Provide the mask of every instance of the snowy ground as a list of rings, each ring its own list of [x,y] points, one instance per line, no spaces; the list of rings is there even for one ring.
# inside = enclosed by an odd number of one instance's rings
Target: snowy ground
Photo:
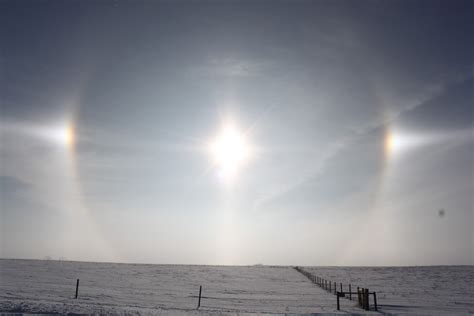
[[[347,284],[351,283],[353,289],[358,286],[367,288],[371,291],[376,290],[380,310],[385,313],[402,314],[420,314],[433,315],[437,314],[452,315],[474,314],[474,266],[421,266],[419,267],[309,267],[303,268],[312,274],[337,283],[338,289],[342,281],[344,290],[347,290]]]
[[[336,313],[336,298],[313,284],[305,277],[290,267],[251,266],[247,267],[214,266],[149,265],[22,260],[0,260],[0,312],[49,313],[90,313],[191,315],[206,314],[237,314],[254,313],[285,314]],[[362,268],[305,268],[329,279],[332,273],[336,282],[338,276],[348,278],[347,274],[353,269],[358,274],[351,277],[361,277],[358,284],[354,278],[353,283],[367,286],[376,291],[382,290],[379,301],[383,311],[392,312],[432,313],[438,310],[447,314],[467,314],[473,310],[472,291],[472,267],[448,267],[437,274],[416,274],[421,285],[428,282],[427,278],[445,278],[444,273],[461,278],[471,277],[467,280],[455,279],[451,284],[440,281],[450,299],[449,304],[437,301],[440,297],[417,287],[412,290],[419,300],[413,301],[404,297],[405,289],[401,287],[391,288],[387,284],[398,284],[400,275],[392,275],[378,271],[377,278],[383,278],[367,284],[371,279],[369,272],[359,273]],[[364,314],[363,310],[355,306],[355,302],[342,300],[341,313]],[[199,285],[203,286],[201,309],[196,310]],[[79,299],[74,299],[76,278],[80,278]],[[388,270],[405,275],[405,270]],[[389,288],[396,293],[389,292]]]

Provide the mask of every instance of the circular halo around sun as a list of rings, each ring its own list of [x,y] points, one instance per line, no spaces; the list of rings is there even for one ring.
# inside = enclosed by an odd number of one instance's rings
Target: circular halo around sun
[[[227,124],[222,129],[215,139],[209,144],[209,150],[214,163],[217,168],[218,175],[221,179],[228,180],[234,179],[236,177],[243,166],[248,160],[251,154],[251,147],[248,143],[244,134],[231,124]]]

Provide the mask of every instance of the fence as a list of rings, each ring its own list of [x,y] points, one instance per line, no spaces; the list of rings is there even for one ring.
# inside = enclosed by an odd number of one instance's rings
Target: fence
[[[337,290],[337,283],[325,279],[314,275],[307,271],[299,267],[294,267],[295,270],[302,274],[310,280],[315,284],[332,294],[336,295],[337,301],[337,310],[340,310],[340,298],[343,297],[352,300],[352,294],[357,295],[358,305],[365,310],[370,310],[370,305],[369,296],[373,294],[374,310],[378,311],[377,304],[376,292],[369,292],[369,289],[365,288],[361,288],[357,287],[357,291],[355,292],[352,291],[352,284],[348,283],[348,291],[343,291],[343,284],[339,282],[340,291]]]
[[[199,309],[201,306],[201,298],[203,297],[202,294],[202,285],[200,285],[199,288],[199,295],[197,296],[192,296],[190,297],[197,298],[197,305],[196,309]],[[76,282],[75,296],[74,299],[78,299],[79,287],[79,285],[80,279],[77,279]]]
[[[356,295],[358,299],[359,306],[366,310],[370,310],[370,305],[369,296],[373,295],[374,308],[377,312],[377,305],[376,292],[369,292],[369,290],[365,288],[361,288],[357,287],[357,291],[355,292],[352,291],[352,285],[348,283],[348,291],[344,291],[343,284],[339,282],[339,292],[337,289],[337,283],[325,279],[314,275],[307,271],[299,267],[294,267],[295,270],[302,274],[310,280],[315,284],[324,289],[332,294],[336,295],[337,301],[337,310],[340,310],[340,297],[347,298],[352,301],[352,295]],[[220,299],[216,297],[202,296],[202,286],[199,286],[199,294],[188,296],[196,299],[197,303],[196,309],[199,309],[201,306],[201,298],[210,299]],[[76,279],[76,286],[74,299],[78,299],[79,293],[79,279]]]

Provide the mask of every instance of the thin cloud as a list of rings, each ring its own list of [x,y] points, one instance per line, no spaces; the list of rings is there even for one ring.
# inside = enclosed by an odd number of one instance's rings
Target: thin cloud
[[[269,65],[268,61],[263,62],[232,58],[215,58],[210,60],[202,66],[193,67],[191,70],[191,74],[199,76],[212,77],[252,77],[261,75]]]
[[[411,112],[417,108],[422,107],[439,98],[440,94],[445,92],[446,87],[452,86],[452,83],[445,84],[440,84],[435,87],[431,85],[425,89],[425,92],[421,94],[417,102],[411,102],[402,107],[399,107],[397,112],[393,112],[385,117],[377,117],[373,120],[366,123],[353,130],[352,134],[339,139],[328,145],[324,153],[317,162],[304,170],[295,181],[284,183],[271,190],[254,201],[253,210],[260,210],[267,203],[285,194],[310,181],[314,181],[325,169],[332,159],[336,157],[340,154],[348,147],[353,145],[358,139],[396,122],[401,117]],[[472,135],[474,130],[471,128],[458,130],[452,132],[434,137],[436,143],[466,144],[472,141]]]

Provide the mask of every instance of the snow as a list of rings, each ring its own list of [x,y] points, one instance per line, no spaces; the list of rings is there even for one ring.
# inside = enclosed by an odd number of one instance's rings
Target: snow
[[[313,284],[304,276],[291,267],[253,266],[214,266],[126,264],[2,259],[0,263],[0,312],[37,313],[135,314],[184,315],[244,315],[253,313],[264,314],[330,314],[334,313],[365,314],[375,314],[375,312],[367,312],[357,307],[355,301],[341,299],[341,311],[336,311],[336,297]],[[379,304],[383,312],[429,314],[439,312],[447,314],[470,314],[474,310],[472,298],[472,267],[413,268],[322,268],[308,267],[304,269],[333,281],[350,280],[355,284],[377,291]],[[196,309],[200,284],[203,288],[200,310]],[[76,279],[80,279],[79,298],[74,300]],[[441,292],[436,291],[437,285],[443,288]]]
[[[474,266],[418,266],[416,267],[307,267],[303,269],[314,275],[336,282],[339,290],[339,283],[343,282],[345,292],[350,282],[353,290],[358,286],[377,292],[377,298],[380,311],[390,314],[461,315],[474,314]]]

